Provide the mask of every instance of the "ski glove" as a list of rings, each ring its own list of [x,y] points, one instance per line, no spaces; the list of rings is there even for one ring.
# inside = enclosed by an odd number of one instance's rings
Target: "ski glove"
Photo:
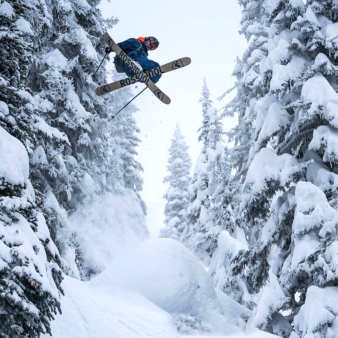
[[[105,53],[108,54],[112,52],[113,51],[110,47],[106,47],[105,49]]]

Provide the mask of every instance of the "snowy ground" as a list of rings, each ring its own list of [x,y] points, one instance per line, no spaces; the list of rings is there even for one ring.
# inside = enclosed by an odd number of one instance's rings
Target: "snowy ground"
[[[57,316],[56,320],[52,322],[52,330],[53,338],[135,338],[171,338],[182,337],[177,332],[171,316],[166,312],[162,310],[149,301],[144,297],[132,291],[118,288],[112,288],[109,293],[105,292],[101,292],[98,288],[93,288],[87,283],[67,277],[63,284],[66,294],[62,301],[63,314]],[[248,337],[253,338],[267,338],[275,336],[259,331],[248,335],[243,333],[235,335],[226,336],[230,338]],[[48,335],[42,335],[43,338],[51,337]],[[208,336],[193,336],[202,338]],[[217,338],[225,336],[213,336]]]
[[[182,337],[177,331],[174,319],[174,313],[194,316],[206,326],[212,328],[210,333],[217,337],[236,337],[266,338],[275,336],[259,331],[248,334],[243,333],[244,321],[240,318],[249,315],[246,310],[223,294],[216,293],[208,276],[201,265],[189,251],[179,243],[169,239],[156,239],[143,242],[134,250],[129,252],[124,258],[116,259],[101,275],[89,282],[84,282],[68,277],[64,279],[63,286],[66,294],[62,299],[62,315],[58,315],[52,323],[52,333],[54,338],[109,338],[134,338],[144,338],[148,337],[169,338]],[[222,335],[216,335],[219,331],[223,331]]]

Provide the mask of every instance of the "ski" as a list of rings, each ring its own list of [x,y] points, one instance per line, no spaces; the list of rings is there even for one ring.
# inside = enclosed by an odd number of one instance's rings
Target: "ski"
[[[104,35],[104,40],[113,51],[122,59],[124,63],[126,63],[135,74],[139,82],[145,83],[155,96],[161,101],[166,104],[169,104],[171,101],[169,97],[164,93],[150,80],[149,76],[139,69],[137,65],[133,61],[115,42],[110,36],[107,32]],[[109,92],[108,86],[103,86],[99,95],[105,94],[105,93]]]
[[[144,72],[150,78],[157,75],[169,72],[175,70],[179,69],[188,65],[191,63],[191,59],[188,57],[183,57],[150,70]],[[102,95],[135,83],[139,81],[137,75],[120,80],[98,87],[95,91],[98,96]]]

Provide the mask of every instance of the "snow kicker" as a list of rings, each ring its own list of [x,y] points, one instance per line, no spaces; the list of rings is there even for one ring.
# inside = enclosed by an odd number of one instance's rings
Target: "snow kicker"
[[[147,86],[157,98],[161,101],[166,104],[170,104],[171,100],[167,95],[163,92],[150,80],[149,76],[139,69],[138,67],[132,60],[115,42],[110,36],[107,32],[104,35],[104,40],[113,51],[121,58],[123,62],[127,64],[134,73],[138,81],[146,84]],[[106,85],[101,87],[101,92],[97,95],[101,95],[109,92],[109,87]]]
[[[178,59],[160,66],[145,72],[144,73],[150,78],[157,75],[165,73],[185,67],[191,63],[191,59],[188,57],[185,57]],[[120,80],[99,87],[95,89],[96,95],[102,95],[110,92],[124,87],[135,83],[140,81],[137,75],[133,75],[135,76],[130,77]]]

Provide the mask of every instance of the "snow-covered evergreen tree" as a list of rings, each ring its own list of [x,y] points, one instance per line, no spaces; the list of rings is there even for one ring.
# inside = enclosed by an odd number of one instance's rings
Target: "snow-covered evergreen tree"
[[[62,274],[59,266],[60,258],[58,251],[52,241],[43,215],[35,197],[34,190],[28,177],[29,169],[28,154],[23,144],[0,127],[0,310],[0,337],[39,337],[41,333],[50,333],[50,321],[60,309],[60,299]],[[7,107],[2,102],[2,108]]]
[[[237,117],[238,123],[233,129],[226,133],[229,139],[234,145],[229,153],[228,168],[224,167],[224,184],[219,196],[214,198],[219,200],[220,207],[216,214],[222,212],[222,216],[218,218],[222,223],[221,227],[228,233],[220,238],[220,244],[212,261],[210,273],[214,276],[214,283],[221,289],[227,292],[233,289],[228,295],[239,301],[250,302],[246,295],[246,287],[239,276],[235,274],[233,270],[236,265],[233,260],[237,256],[239,247],[244,248],[247,244],[247,240],[255,230],[245,216],[241,214],[240,208],[243,185],[248,168],[256,150],[252,147],[255,140],[254,132],[259,98],[265,95],[268,90],[267,78],[263,77],[260,72],[260,63],[266,56],[268,52],[268,39],[269,33],[268,28],[271,9],[275,2],[260,0],[240,0],[239,3],[243,8],[241,24],[241,32],[249,42],[248,48],[244,53],[242,59],[237,59],[233,74],[237,80],[235,87],[223,94],[220,99],[224,98],[232,89],[237,89],[237,95],[225,106],[221,116]],[[227,170],[235,174],[229,181],[229,174],[225,174]],[[228,248],[236,248],[233,252]],[[233,245],[236,241],[237,245]]]
[[[5,129],[20,140],[31,153],[35,140],[35,129],[30,122],[30,120],[37,108],[31,95],[31,91],[27,83],[32,62],[34,58],[34,33],[32,29],[33,22],[39,28],[45,24],[49,24],[48,17],[43,19],[40,9],[44,9],[45,4],[44,1],[38,1],[33,4],[29,4],[24,0],[18,1],[5,1],[0,4],[0,25],[2,33],[0,37],[1,46],[0,53],[0,98],[1,106],[0,123]],[[32,15],[33,12],[38,12],[36,16]],[[30,19],[34,16],[34,21]]]
[[[189,195],[189,205],[187,211],[187,223],[181,237],[181,241],[194,252],[207,264],[209,264],[210,259],[217,245],[217,236],[219,232],[218,228],[214,226],[212,218],[210,214],[211,198],[215,190],[218,185],[220,160],[222,156],[224,149],[222,142],[223,129],[215,108],[212,107],[212,103],[205,78],[202,89],[202,97],[200,101],[202,104],[203,120],[202,125],[198,131],[200,132],[198,140],[202,142],[202,149],[196,164],[191,182],[188,189]]]
[[[106,182],[105,178],[109,164],[106,154],[108,145],[106,117],[108,113],[103,99],[96,96],[93,90],[96,86],[91,77],[103,56],[96,51],[104,49],[102,40],[103,28],[96,2],[91,5],[87,2],[79,2],[68,1],[63,3],[51,2],[49,9],[53,16],[53,28],[47,36],[48,40],[38,61],[37,70],[31,80],[39,101],[44,106],[43,118],[50,125],[57,128],[67,136],[69,145],[55,153],[55,149],[46,149],[47,161],[56,169],[44,177],[47,182],[40,189],[44,191],[51,188],[60,205],[67,210],[73,209],[87,197],[94,193],[105,189]],[[104,80],[100,72],[98,78]],[[89,184],[92,180],[96,184]]]
[[[242,297],[245,292],[245,286],[241,280],[233,274],[232,270],[234,266],[232,261],[239,252],[239,250],[243,250],[247,248],[245,234],[241,228],[241,224],[238,215],[241,194],[239,190],[240,186],[235,180],[232,174],[231,150],[224,146],[224,151],[220,157],[217,168],[217,180],[218,184],[211,198],[210,214],[215,228],[215,239],[217,234],[217,247],[213,255],[210,263],[209,272],[213,278],[215,286],[234,299],[239,302],[243,301]]]
[[[287,1],[272,1],[267,9],[269,20],[264,21],[268,29],[267,54],[259,62],[259,71],[266,91],[256,96],[252,134],[254,142],[251,149],[243,187],[244,191],[241,206],[241,215],[247,224],[248,248],[237,255],[234,272],[244,281],[253,298],[257,293],[257,305],[250,320],[250,324],[285,337],[334,337],[338,331],[335,319],[338,308],[330,302],[329,297],[335,297],[333,289],[337,284],[335,248],[337,244],[336,228],[337,210],[336,156],[337,134],[337,42],[337,1],[311,1],[291,0]],[[323,301],[318,303],[315,299],[320,293]]]
[[[267,86],[266,79],[260,75],[260,61],[267,55],[268,49],[268,31],[266,25],[268,18],[267,10],[271,7],[272,2],[261,0],[238,0],[239,3],[243,8],[241,24],[242,25],[241,32],[250,43],[242,58],[237,60],[233,73],[237,80],[235,87],[237,90],[237,95],[225,107],[221,117],[228,116],[238,118],[238,124],[228,133],[229,141],[235,142],[231,154],[231,161],[236,172],[237,181],[243,181],[249,164],[252,157],[250,149],[254,138],[252,131],[256,113],[255,109],[257,102],[257,98],[262,96],[268,91]],[[234,89],[234,88],[224,93],[220,98],[221,99]]]
[[[146,216],[146,206],[139,192],[143,190],[143,180],[142,176],[143,168],[141,164],[136,158],[138,154],[137,149],[140,143],[138,135],[141,132],[136,123],[134,115],[139,110],[135,105],[131,104],[127,105],[121,112],[122,107],[133,98],[134,95],[128,87],[121,91],[112,93],[107,104],[111,110],[111,116],[115,118],[110,118],[111,123],[109,127],[109,146],[113,153],[110,166],[116,170],[115,176],[110,178],[110,183],[114,188],[114,190],[119,190],[121,186],[124,189],[130,189],[134,191],[138,197],[141,206]],[[113,71],[112,73],[114,81],[124,76]]]
[[[61,260],[46,224],[47,219],[42,215],[43,207],[43,199],[40,193],[36,195],[31,182],[28,178],[29,174],[28,154],[33,155],[40,138],[49,138],[61,143],[66,142],[66,138],[59,131],[48,127],[45,122],[37,118],[39,107],[33,96],[29,81],[37,51],[41,47],[38,40],[38,33],[50,27],[51,21],[44,1],[8,1],[0,2],[0,29],[2,33],[0,37],[1,46],[0,55],[0,168],[0,233],[0,262],[0,279],[1,337],[39,337],[41,333],[50,332],[49,322],[59,307],[59,298],[61,278]],[[38,155],[43,161],[43,151],[39,151]]]
[[[190,176],[191,160],[188,153],[188,147],[185,142],[180,128],[177,124],[176,126],[169,150],[169,156],[167,168],[168,175],[164,178],[163,182],[169,184],[168,189],[164,196],[167,202],[166,203],[164,212],[165,216],[165,226],[160,233],[160,237],[179,239],[186,225],[185,213],[188,206],[188,188],[191,178]]]
[[[268,212],[263,208],[255,206],[251,209],[244,207],[245,203],[239,193],[243,190],[248,169],[251,162],[258,150],[255,146],[257,137],[257,126],[265,118],[258,116],[258,111],[265,109],[266,105],[270,103],[271,98],[265,94],[269,92],[271,73],[261,73],[262,62],[266,60],[270,49],[269,30],[271,20],[275,15],[279,5],[278,1],[251,0],[253,1],[238,1],[243,7],[241,31],[249,41],[249,45],[241,60],[237,61],[233,74],[238,79],[236,84],[237,96],[226,105],[222,116],[238,116],[238,125],[227,134],[230,141],[234,141],[234,147],[231,151],[231,162],[235,175],[232,188],[235,192],[233,196],[237,196],[234,211],[230,216],[233,220],[233,225],[237,230],[236,238],[245,246],[246,241],[255,243],[259,226],[267,219]],[[253,268],[257,277],[264,280],[264,265],[260,265],[256,255],[250,263],[258,265],[261,270]],[[239,279],[238,272],[235,262],[226,261],[228,265],[232,264],[234,277]],[[236,261],[242,256],[242,252],[237,256],[232,254],[230,261],[236,256]],[[243,296],[246,302],[250,303],[250,297]],[[240,228],[244,230],[246,236],[244,237]],[[274,64],[274,60],[269,60],[270,64]],[[248,287],[250,293],[254,291]],[[245,292],[246,286],[241,290]],[[284,55],[281,55],[281,63]],[[251,283],[251,287],[255,284]],[[228,91],[221,98],[226,95]]]
[[[136,124],[136,121],[133,115],[139,110],[134,105],[130,104],[124,109],[122,114],[120,114],[115,118],[114,125],[114,131],[110,133],[113,138],[112,142],[116,142],[120,149],[119,156],[121,163],[120,170],[123,174],[122,179],[124,189],[131,189],[139,196],[140,203],[146,215],[146,208],[144,202],[139,194],[143,187],[143,179],[141,175],[143,168],[139,161],[136,160],[137,152],[137,148],[140,142],[138,135],[140,131]],[[121,109],[121,107],[133,97],[132,92],[126,89],[122,95],[117,93],[113,98],[120,104],[115,108]],[[118,94],[119,95],[119,101],[117,99]]]

